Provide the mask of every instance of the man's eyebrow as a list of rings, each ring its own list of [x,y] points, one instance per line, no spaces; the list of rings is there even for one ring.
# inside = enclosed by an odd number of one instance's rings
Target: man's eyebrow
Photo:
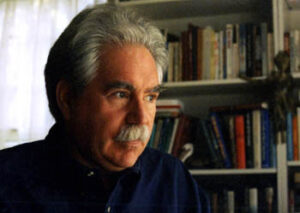
[[[162,85],[158,85],[152,88],[147,89],[146,91],[149,92],[156,92],[160,93],[160,92],[164,91],[164,87],[163,89]]]
[[[130,91],[133,91],[135,89],[132,84],[131,84],[127,82],[118,81],[110,83],[105,86],[105,91],[108,91],[112,89],[126,89]]]
[[[135,87],[131,84],[127,82],[119,81],[114,82],[110,83],[105,86],[105,90],[106,92],[112,89],[125,89],[130,91],[134,91],[135,89]],[[146,88],[146,92],[157,92],[159,93],[165,90],[165,89],[162,85],[158,85],[151,88],[147,89]]]

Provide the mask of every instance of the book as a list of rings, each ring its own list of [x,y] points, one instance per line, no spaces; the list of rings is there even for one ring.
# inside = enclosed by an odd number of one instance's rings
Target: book
[[[211,54],[211,35],[214,32],[212,28],[208,26],[203,29],[203,50],[202,54],[203,58],[202,63],[202,78],[203,80],[207,80],[210,79],[210,72]]]
[[[172,150],[172,149],[174,145],[175,138],[178,127],[179,121],[179,117],[175,118],[174,119],[174,123],[171,135],[169,146],[167,149],[167,153],[170,154],[171,154]]]
[[[239,76],[246,76],[246,28],[245,24],[240,24],[239,29],[239,59],[240,63],[239,70]]]
[[[231,168],[232,166],[230,160],[225,142],[223,137],[223,133],[222,133],[219,119],[217,114],[213,112],[211,112],[210,117],[214,132],[216,136],[221,153],[224,160],[224,164],[225,168]]]
[[[203,30],[202,28],[198,28],[197,31],[197,80],[201,80],[202,79],[203,71],[203,64],[202,66],[203,62]]]
[[[261,30],[261,26],[259,25],[255,25],[254,28],[254,44],[255,42],[254,51],[254,71],[253,76],[256,77],[262,76],[262,45]]]
[[[167,73],[167,82],[173,82],[174,80],[173,75],[174,77],[174,44],[173,42],[169,42],[168,45],[168,59],[169,61]]]
[[[218,59],[219,64],[218,66],[219,68],[218,72],[219,71],[216,77],[218,79],[223,79],[224,73],[224,54],[223,56],[224,52],[224,31],[220,31],[218,34],[218,40],[219,56],[219,61]]]
[[[254,164],[254,168],[261,168],[262,165],[261,160],[262,162],[261,155],[261,116],[261,110],[257,109],[252,111],[252,129],[253,147],[253,154]]]
[[[226,24],[226,69],[227,73],[226,77],[229,79],[234,77],[233,72],[233,38],[233,25],[231,24]]]
[[[253,138],[252,131],[252,115],[251,111],[249,111],[245,113],[245,137],[246,155],[246,168],[253,168],[254,166],[253,149]]]
[[[161,131],[163,124],[163,120],[165,119],[159,118],[158,118],[156,122],[156,126],[154,138],[152,145],[152,149],[153,148],[157,149],[159,144],[160,139]]]
[[[261,109],[261,135],[262,149],[261,147],[262,155],[261,153],[262,159],[262,168],[267,168],[271,167],[271,163],[270,154],[271,150],[270,135],[270,124],[269,113],[268,109]]]
[[[258,213],[258,189],[254,187],[252,188],[250,188],[249,191],[249,212],[252,213]]]
[[[235,211],[235,192],[232,190],[228,190],[227,192],[228,202],[227,208],[228,206],[227,212],[230,213],[234,213]]]
[[[235,24],[233,27],[233,33],[232,50],[232,68],[233,78],[237,78],[239,75],[240,60],[239,55],[240,57],[239,50],[239,24]]]
[[[268,46],[267,48],[268,42],[267,36],[268,32],[268,27],[267,23],[264,22],[260,24],[261,32],[261,50],[262,68],[262,76],[267,76],[269,72],[268,71],[268,59],[267,52]]]
[[[287,114],[286,125],[286,133],[287,149],[287,159],[288,161],[292,161],[293,159],[293,134],[292,127],[293,129],[292,124],[292,112],[288,112]]]
[[[236,149],[237,163],[237,167],[238,169],[242,169],[246,168],[246,160],[245,141],[245,126],[244,115],[236,115],[235,118],[235,125]]]
[[[269,32],[268,31],[267,38],[267,44],[268,42],[267,48],[268,68],[268,74],[270,74],[270,72],[274,70],[274,48],[273,33]]]
[[[293,160],[295,161],[299,160],[299,152],[298,147],[299,149],[298,139],[299,141],[298,136],[298,120],[297,115],[293,115],[292,118],[292,126],[293,142]]]
[[[204,147],[207,148],[206,150],[200,150],[201,154],[204,151],[207,153],[207,151],[208,151],[210,159],[214,167],[215,165],[219,161],[217,153],[215,149],[213,140],[210,135],[207,125],[207,121],[203,120],[199,120],[198,124],[198,128],[197,133],[199,134],[197,138],[203,140],[198,143],[204,144],[202,145],[203,149]]]
[[[299,158],[300,156],[300,107],[298,106],[296,107],[297,117],[297,128],[298,142],[297,141],[298,145],[298,152],[297,154]]]

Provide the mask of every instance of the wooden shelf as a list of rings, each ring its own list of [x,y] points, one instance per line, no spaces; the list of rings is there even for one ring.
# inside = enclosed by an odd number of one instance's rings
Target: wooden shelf
[[[256,12],[260,9],[261,1],[257,0],[194,0],[138,0],[132,1],[118,2],[118,5],[129,8],[135,8],[143,13],[143,15],[150,18],[154,20],[161,19],[168,19],[184,17],[206,16],[210,15],[235,13],[250,12]]]
[[[274,168],[269,168],[267,169],[202,169],[204,170],[200,169],[189,170],[192,175],[195,176],[199,175],[203,176],[205,175],[209,176],[214,175],[251,175],[270,174],[276,174],[277,172],[278,171]]]
[[[287,163],[288,167],[300,167],[300,161],[288,161]]]
[[[187,96],[191,95],[212,94],[216,94],[221,92],[223,94],[233,93],[254,92],[257,90],[262,91],[262,90],[266,91],[268,89],[268,85],[264,84],[263,81],[265,77],[255,78],[258,81],[254,83],[250,83],[245,80],[241,79],[236,79],[214,80],[188,81],[180,82],[172,82],[164,83],[163,85],[166,89],[166,91],[162,93],[162,96],[169,96],[167,97],[184,95]]]

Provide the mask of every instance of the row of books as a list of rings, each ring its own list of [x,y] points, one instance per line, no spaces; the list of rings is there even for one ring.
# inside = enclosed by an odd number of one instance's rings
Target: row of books
[[[295,73],[300,72],[300,31],[296,29],[294,30],[289,31],[291,32],[286,32],[284,35],[284,50],[288,52],[290,56],[290,69],[292,73]]]
[[[241,76],[251,77],[266,76],[270,71],[274,69],[274,64],[273,62],[274,54],[273,33],[269,32],[267,23],[254,24],[252,23],[247,23],[243,24],[227,24],[225,29],[217,32],[210,26],[203,28],[190,24],[187,31],[182,32],[179,42],[171,36],[168,42],[169,60],[169,65],[164,80],[168,82],[184,81],[189,80],[203,80],[228,79],[237,78]]]
[[[206,192],[208,193],[211,206],[211,213],[223,213],[225,212],[230,213],[257,213],[261,212],[268,213],[276,212],[276,204],[274,201],[274,191],[273,187],[258,188],[256,187],[246,187],[242,189],[234,190],[224,189],[218,192]]]
[[[188,163],[191,168],[237,168],[241,169],[248,168],[267,168],[276,167],[276,150],[275,139],[273,131],[273,123],[266,103],[231,106],[211,107],[210,114],[208,119],[201,119],[184,115],[177,109],[168,108],[158,110],[156,119],[151,138],[148,145],[152,147],[179,157],[184,144],[191,143],[194,145],[194,152]]]

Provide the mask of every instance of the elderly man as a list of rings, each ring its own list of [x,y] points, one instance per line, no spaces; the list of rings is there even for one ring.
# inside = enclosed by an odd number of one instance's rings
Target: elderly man
[[[156,101],[159,95],[162,72],[166,67],[167,59],[164,40],[159,30],[133,12],[115,7],[103,6],[94,6],[83,11],[75,17],[56,42],[50,52],[45,70],[46,87],[50,110],[56,121],[45,140],[22,145],[0,152],[0,212],[32,213],[55,212],[71,213],[96,212],[178,213],[203,212],[202,197],[197,185],[180,161],[170,156],[146,147],[153,125],[156,109]]]

